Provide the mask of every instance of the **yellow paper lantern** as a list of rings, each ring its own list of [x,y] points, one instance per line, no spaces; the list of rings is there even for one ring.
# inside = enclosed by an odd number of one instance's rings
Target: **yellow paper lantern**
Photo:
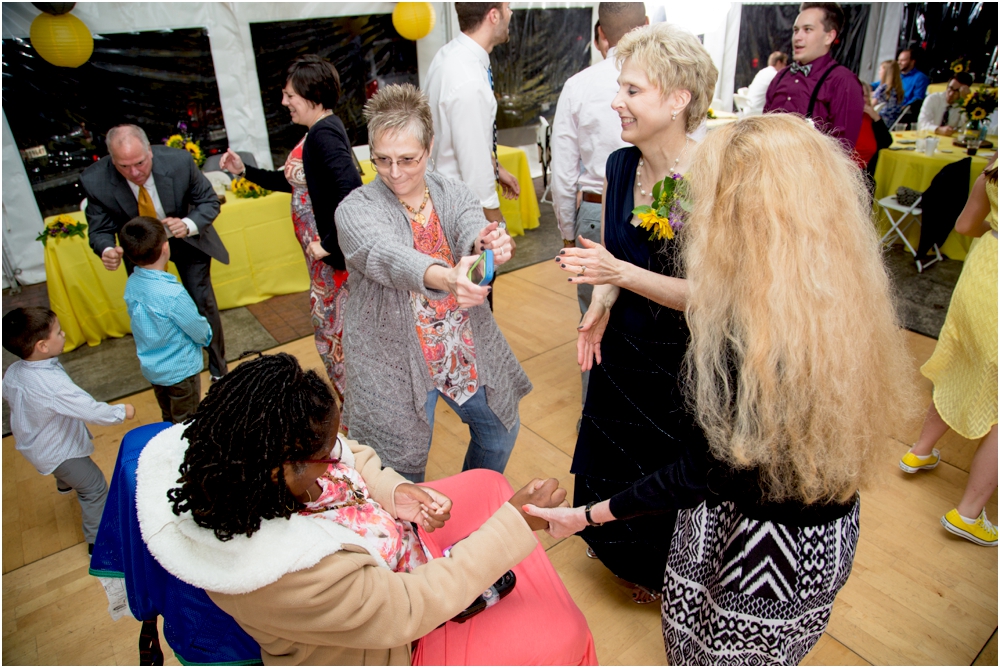
[[[87,62],[93,52],[94,42],[90,31],[83,21],[69,13],[58,15],[43,13],[35,18],[30,27],[30,38],[32,46],[45,61],[57,66],[75,68]]]
[[[399,34],[406,39],[415,41],[425,37],[432,31],[436,20],[436,14],[430,2],[398,2],[392,14],[393,25]]]

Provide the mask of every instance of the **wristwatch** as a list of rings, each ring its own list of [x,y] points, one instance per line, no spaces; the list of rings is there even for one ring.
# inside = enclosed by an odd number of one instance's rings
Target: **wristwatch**
[[[599,523],[593,520],[591,513],[593,506],[599,502],[595,501],[590,501],[585,507],[585,517],[589,525],[594,527],[598,527],[603,525],[603,523]]]

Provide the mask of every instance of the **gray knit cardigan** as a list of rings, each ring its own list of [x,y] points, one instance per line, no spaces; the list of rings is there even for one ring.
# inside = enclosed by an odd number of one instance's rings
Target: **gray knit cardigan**
[[[424,273],[431,264],[445,264],[414,249],[412,231],[407,214],[390,188],[378,179],[355,190],[340,203],[335,215],[340,247],[347,261],[349,294],[344,319],[343,345],[346,375],[344,416],[351,438],[374,448],[384,464],[402,473],[419,473],[425,470],[431,432],[425,409],[427,395],[434,387],[417,335],[409,293],[417,292],[432,298],[444,298],[448,293],[429,289],[423,284]],[[519,400],[533,388],[496,323],[487,303],[469,309],[476,353],[476,363],[480,387],[485,387],[487,403],[509,431],[517,420]],[[465,184],[430,172],[425,179],[455,261],[471,253],[479,231],[488,224],[479,201]]]

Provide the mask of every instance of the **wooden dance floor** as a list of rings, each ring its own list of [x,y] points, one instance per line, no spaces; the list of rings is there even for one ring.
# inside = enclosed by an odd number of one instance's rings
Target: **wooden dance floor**
[[[900,472],[894,459],[885,460],[882,484],[862,495],[861,536],[852,575],[836,601],[828,630],[805,664],[997,664],[997,550],[977,546],[944,532],[938,519],[960,499],[976,444],[949,433],[940,443],[944,461],[936,470],[911,476]],[[80,508],[73,495],[58,496],[52,476],[42,477],[15,451],[12,437],[3,439],[3,664],[33,665],[137,664],[139,623],[129,618],[111,622],[102,586],[86,573],[89,564],[80,526]],[[497,320],[535,387],[521,403],[521,431],[506,474],[516,489],[535,476],[554,476],[572,490],[569,470],[580,412],[580,381],[575,348],[578,311],[575,289],[552,263],[542,263],[499,277],[494,294]],[[658,607],[632,604],[629,590],[615,580],[599,562],[586,558],[584,543],[576,537],[556,542],[545,536],[541,539],[568,589],[588,619],[602,664],[649,665],[665,664]],[[459,472],[468,440],[466,428],[443,402],[439,402],[427,476],[431,480]],[[151,389],[127,399],[136,405],[139,420],[118,427],[92,428],[97,449],[94,458],[110,479],[120,439],[129,428],[160,420]],[[919,376],[918,367],[932,352],[935,341],[916,334],[908,334],[914,376],[921,379],[920,413],[930,400],[930,384]],[[918,436],[920,420],[905,422],[889,414],[898,458]],[[295,354],[303,364],[324,372],[310,336],[275,349]],[[998,520],[996,493],[986,509],[991,519]],[[167,664],[179,664],[163,640]]]

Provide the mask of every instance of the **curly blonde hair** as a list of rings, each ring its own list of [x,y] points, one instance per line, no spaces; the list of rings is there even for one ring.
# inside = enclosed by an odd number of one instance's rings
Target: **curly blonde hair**
[[[432,115],[426,95],[410,83],[386,86],[367,101],[363,108],[363,113],[366,120],[369,137],[369,144],[373,145],[386,132],[410,132],[421,144],[424,149],[429,149],[434,136]]]
[[[766,496],[773,501],[792,499],[807,503],[843,501],[873,480],[891,445],[887,416],[904,415],[916,404],[910,359],[896,313],[863,174],[836,141],[814,130],[799,116],[779,114],[745,119],[709,133],[695,155],[689,174],[693,211],[682,232],[682,255],[690,290],[687,315],[692,335],[686,358],[689,393],[714,455],[735,468],[758,468]]]
[[[640,26],[626,33],[617,44],[616,59],[619,69],[628,58],[642,70],[650,81],[658,87],[664,97],[675,90],[688,90],[691,94],[691,100],[684,111],[686,132],[693,132],[705,119],[713,98],[718,72],[707,51],[694,35],[676,26],[666,23]]]

